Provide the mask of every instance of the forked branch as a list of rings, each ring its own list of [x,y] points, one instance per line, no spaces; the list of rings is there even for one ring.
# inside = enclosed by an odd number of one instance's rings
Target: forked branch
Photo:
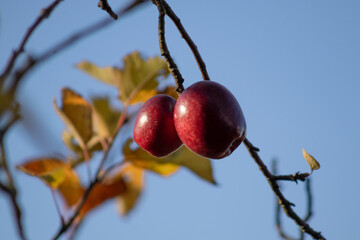
[[[194,56],[199,68],[202,75],[203,80],[210,80],[210,78],[207,71],[205,62],[203,60],[195,44],[183,26],[180,19],[177,16],[165,0],[153,0],[153,3],[158,6],[158,8],[162,8],[165,12],[165,13],[174,23],[181,35],[184,39],[188,45],[192,52]]]
[[[293,204],[286,199],[282,193],[276,179],[275,179],[273,175],[268,169],[261,159],[258,154],[259,149],[253,146],[249,140],[246,137],[244,140],[244,144],[248,150],[250,155],[254,160],[259,167],[260,171],[264,174],[270,186],[278,199],[279,204],[283,209],[285,213],[289,218],[293,219],[295,223],[299,226],[301,231],[305,232],[312,236],[315,239],[321,240],[325,240],[325,237],[321,233],[316,231],[310,227],[308,223],[302,219],[296,214],[292,208]]]

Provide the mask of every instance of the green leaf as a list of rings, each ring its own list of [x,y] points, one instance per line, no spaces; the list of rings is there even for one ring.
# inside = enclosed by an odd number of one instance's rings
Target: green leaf
[[[311,170],[310,174],[314,171],[312,170],[316,170],[320,168],[320,164],[319,163],[313,156],[306,152],[304,148],[303,149],[303,155],[309,166],[310,166]]]
[[[83,71],[98,80],[107,84],[114,86],[118,86],[118,82],[120,77],[121,72],[118,68],[114,67],[102,67],[104,68],[99,67],[92,63],[87,61],[83,61],[76,65],[77,68]]]
[[[194,153],[188,149],[184,146],[180,147],[177,151],[165,157],[159,158],[153,156],[148,153],[144,150],[140,148],[133,150],[129,147],[132,141],[130,138],[126,143],[123,149],[123,152],[125,160],[130,162],[136,166],[156,172],[163,175],[156,167],[160,167],[161,166],[165,169],[172,169],[168,166],[174,166],[174,172],[169,171],[168,176],[175,172],[175,166],[183,166],[187,168],[201,178],[214,184],[216,184],[213,175],[211,163],[209,159],[200,156]]]
[[[117,123],[120,117],[121,113],[119,110],[113,109],[110,105],[109,99],[106,97],[94,97],[96,98],[92,98],[92,103],[95,114],[96,121],[97,131],[100,136],[105,138],[113,135],[115,131]]]

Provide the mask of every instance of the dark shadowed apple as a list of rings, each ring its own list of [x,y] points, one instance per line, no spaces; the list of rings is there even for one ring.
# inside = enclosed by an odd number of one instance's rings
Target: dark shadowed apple
[[[151,154],[157,157],[162,157],[167,155],[178,149],[182,144],[182,143],[178,136],[174,126],[173,117],[173,112],[176,101],[175,99],[167,95],[160,94],[149,99],[141,108],[136,118],[133,133],[133,137],[136,143],[142,148]]]
[[[194,84],[187,88],[180,96],[175,105],[174,114],[174,122],[178,135],[184,144],[192,151],[202,156],[215,159],[223,158],[231,154],[241,143],[245,137],[246,133],[246,123],[240,105],[230,91],[223,86],[213,81],[202,81]]]

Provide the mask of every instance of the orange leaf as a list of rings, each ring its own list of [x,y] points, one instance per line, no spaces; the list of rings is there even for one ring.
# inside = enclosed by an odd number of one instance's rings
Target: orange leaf
[[[111,199],[126,192],[126,185],[123,179],[118,177],[117,178],[109,179],[95,185],[89,195],[83,207],[82,208],[79,216],[82,217],[90,211],[92,210],[103,203],[107,200]]]
[[[42,158],[38,159],[32,160],[17,167],[20,170],[32,176],[38,177],[47,185],[53,189],[57,189],[60,193],[66,202],[67,206],[71,206],[78,202],[82,195],[84,191],[81,185],[76,173],[71,169],[70,165],[58,159],[54,158]]]

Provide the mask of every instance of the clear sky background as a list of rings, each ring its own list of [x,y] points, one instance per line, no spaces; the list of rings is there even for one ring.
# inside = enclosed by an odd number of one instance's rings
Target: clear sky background
[[[358,175],[360,167],[360,13],[360,1],[356,0],[243,0],[225,1],[203,0],[168,1],[197,45],[212,79],[228,87],[239,101],[248,125],[248,140],[261,149],[260,155],[268,166],[273,158],[278,158],[279,173],[284,174],[310,170],[302,155],[303,147],[320,161],[321,168],[312,175],[314,215],[309,224],[329,239],[360,239],[360,179]],[[231,156],[225,159],[213,161],[214,174],[219,186],[213,186],[184,169],[167,179],[151,173],[146,175],[146,188],[136,209],[126,218],[120,217],[112,200],[90,214],[77,235],[77,239],[124,239],[128,240],[149,239],[167,240],[200,239],[214,240],[223,239],[279,239],[274,223],[274,195],[265,179],[242,144]],[[71,87],[87,98],[94,95],[116,96],[113,89],[97,82],[74,67],[79,61],[88,60],[102,66],[120,66],[122,57],[136,49],[145,56],[152,57],[159,54],[157,30],[157,9],[151,4],[146,4],[107,28],[81,41],[37,68],[23,83],[19,92],[19,99],[24,108],[31,108],[48,139],[41,145],[28,134],[23,124],[18,124],[11,129],[6,141],[11,168],[29,158],[68,151],[60,140],[64,126],[52,107],[52,98],[60,96],[60,89],[65,86]],[[46,22],[42,24],[31,38],[26,48],[31,54],[39,53],[88,24],[109,16],[97,7],[97,1],[63,1]],[[49,190],[39,180],[14,170],[19,190],[20,203],[23,209],[25,230],[31,240],[51,239],[60,224]],[[17,46],[26,30],[49,0],[26,1],[14,0],[0,2],[0,67],[4,66],[12,50]],[[202,79],[196,63],[187,46],[168,18],[166,32],[169,48],[185,79],[185,87]],[[0,240],[18,239],[8,198],[0,192]],[[305,210],[305,198],[304,183],[282,183],[284,195],[296,205],[295,210],[303,216]],[[297,237],[297,226],[283,216],[286,232]],[[115,10],[128,1],[109,1]]]

